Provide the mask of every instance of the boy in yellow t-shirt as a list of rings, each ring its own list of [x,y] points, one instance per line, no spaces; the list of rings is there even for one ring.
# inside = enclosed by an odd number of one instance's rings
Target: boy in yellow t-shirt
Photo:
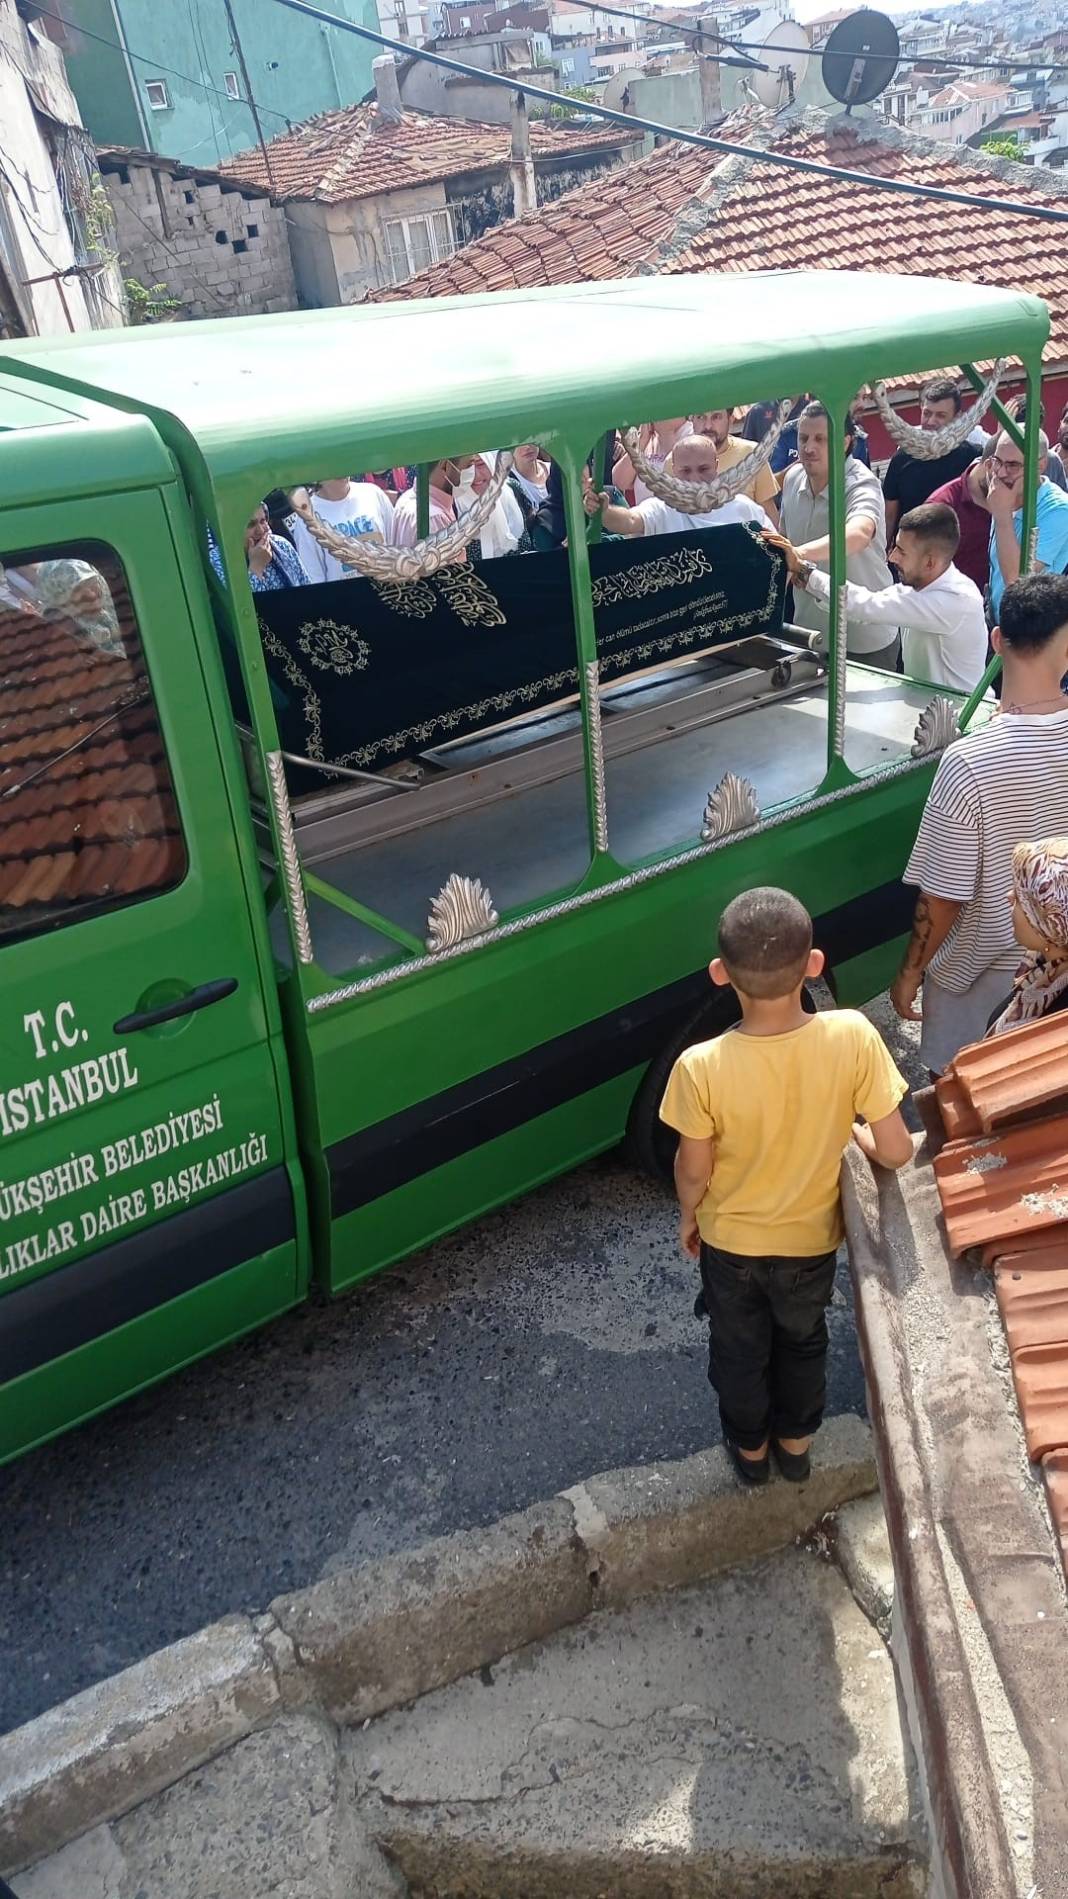
[[[825,958],[812,947],[812,919],[789,892],[771,887],[752,890],[735,899],[722,914],[711,978],[719,986],[733,985],[742,1009],[742,1022],[719,1038],[687,1049],[672,1070],[659,1115],[681,1135],[675,1166],[682,1250],[699,1261],[710,1332],[708,1377],[717,1393],[725,1442],[743,1482],[763,1485],[769,1477],[769,1439],[783,1477],[801,1483],[809,1475],[809,1445],[823,1415],[828,1337],[825,1313],[833,1288],[836,1250],[843,1235],[839,1189],[841,1158],[851,1136],[871,1160],[896,1169],[912,1156],[912,1143],[898,1106],[908,1089],[875,1028],[852,1009],[811,1015],[801,1005],[804,980],[820,976]]]

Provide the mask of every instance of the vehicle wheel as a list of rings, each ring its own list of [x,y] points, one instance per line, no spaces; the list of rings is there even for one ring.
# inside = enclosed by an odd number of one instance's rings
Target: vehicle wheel
[[[732,989],[722,989],[715,992],[664,1045],[651,1062],[636,1092],[629,1115],[624,1145],[627,1157],[634,1166],[654,1178],[669,1181],[672,1177],[678,1136],[659,1119],[659,1106],[674,1063],[687,1048],[720,1034],[740,1018],[740,1009]]]
[[[776,664],[772,671],[771,678],[771,683],[774,689],[779,690],[783,689],[791,683],[792,677],[792,661],[784,661]]]
[[[638,1088],[630,1111],[623,1150],[631,1164],[653,1178],[671,1181],[678,1136],[659,1119],[659,1107],[674,1063],[687,1048],[721,1034],[739,1020],[741,1011],[732,989],[717,990],[669,1040],[651,1062]],[[807,982],[802,995],[802,1007],[809,1013],[815,1013],[818,1006]]]

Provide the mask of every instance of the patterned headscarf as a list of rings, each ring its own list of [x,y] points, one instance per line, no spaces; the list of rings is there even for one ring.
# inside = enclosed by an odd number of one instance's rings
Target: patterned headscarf
[[[992,1029],[994,1034],[1046,1015],[1068,989],[1068,837],[1064,836],[1017,844],[1013,856],[1013,881],[1015,897],[1029,924],[1043,939],[1046,947],[1040,951],[1029,951],[1016,974],[1012,997]]]
[[[93,645],[111,654],[122,654],[124,649],[117,616],[107,583],[97,569],[87,562],[75,559],[59,559],[43,563],[38,570],[36,588],[38,602],[49,620],[68,619]],[[94,609],[72,605],[72,595],[87,582],[96,583],[98,599]]]

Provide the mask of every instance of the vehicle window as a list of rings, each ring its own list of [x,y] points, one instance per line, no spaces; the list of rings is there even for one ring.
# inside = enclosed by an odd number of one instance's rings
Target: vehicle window
[[[498,486],[494,455],[464,455],[430,464],[429,525],[432,534],[463,520],[485,495],[488,514],[446,565],[404,585],[379,569],[363,575],[340,557],[351,540],[410,547],[418,535],[416,492],[405,468],[358,476],[318,482],[305,491],[327,543],[272,498],[248,528],[247,558],[303,864],[348,905],[313,929],[316,958],[334,973],[397,954],[372,919],[387,919],[421,949],[433,903],[453,875],[480,883],[500,917],[575,888],[590,863],[570,570],[560,511],[547,505],[549,468],[535,445],[526,445],[522,477]],[[374,914],[361,922],[352,905]]]
[[[785,590],[782,562],[761,537],[771,523],[761,502],[745,491],[691,512],[692,495],[672,496],[671,482],[706,488],[720,473],[720,449],[710,419],[699,416],[646,425],[637,434],[638,466],[623,440],[595,449],[585,506],[593,532],[590,560],[600,675],[609,846],[627,866],[694,845],[701,834],[708,797],[728,774],[752,784],[761,811],[803,796],[818,786],[826,767],[825,687],[802,638],[783,633]],[[774,484],[763,467],[752,485],[766,498]],[[728,472],[752,445],[732,440]],[[727,431],[730,413],[716,410],[711,414]],[[665,494],[655,492],[663,476],[669,479]]]
[[[125,575],[117,555],[104,545],[80,544],[8,552],[0,565],[0,941],[26,937],[111,909],[176,885],[185,874],[187,859],[165,749]]]

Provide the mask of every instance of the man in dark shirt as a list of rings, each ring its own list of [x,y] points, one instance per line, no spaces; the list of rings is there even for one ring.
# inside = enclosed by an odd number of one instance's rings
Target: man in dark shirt
[[[989,577],[989,555],[991,516],[987,500],[992,474],[992,447],[987,453],[979,456],[964,472],[934,491],[929,498],[931,503],[945,503],[956,514],[960,530],[960,541],[954,564],[985,593]]]
[[[961,474],[977,457],[975,444],[967,443],[934,460],[918,460],[900,447],[890,460],[883,483],[886,514],[887,543],[891,545],[900,517],[930,499],[934,491]],[[951,423],[962,408],[962,397],[954,382],[947,378],[930,382],[922,391],[920,423],[924,430],[935,432]]]

